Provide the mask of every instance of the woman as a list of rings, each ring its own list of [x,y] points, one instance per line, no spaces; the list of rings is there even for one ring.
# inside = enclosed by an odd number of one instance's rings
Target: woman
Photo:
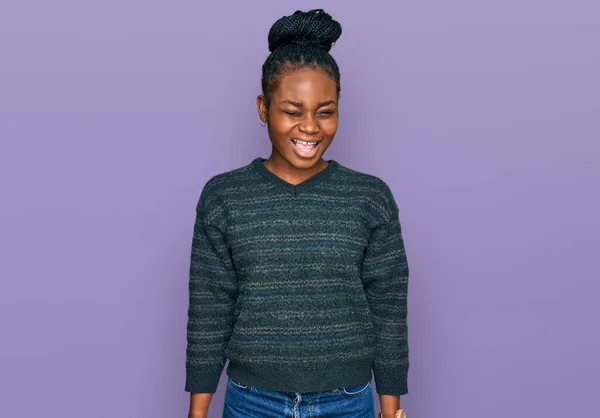
[[[378,177],[352,170],[335,161],[322,159],[338,128],[339,70],[329,51],[341,34],[341,26],[321,9],[281,17],[271,28],[268,39],[270,54],[263,66],[262,93],[257,99],[258,113],[273,145],[269,159],[257,157],[248,165],[213,176],[204,186],[198,204],[193,237],[190,272],[186,391],[191,392],[190,417],[205,417],[226,361],[228,378],[223,417],[374,417],[374,405],[371,382],[373,372],[384,418],[392,418],[399,409],[399,396],[407,393],[408,365],[407,308],[408,269],[396,203],[388,185]]]

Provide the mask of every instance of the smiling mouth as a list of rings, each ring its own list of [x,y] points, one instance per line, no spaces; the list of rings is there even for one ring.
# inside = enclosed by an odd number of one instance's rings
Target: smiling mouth
[[[297,146],[301,147],[305,147],[309,149],[313,149],[318,145],[319,141],[304,141],[293,138],[290,140]]]

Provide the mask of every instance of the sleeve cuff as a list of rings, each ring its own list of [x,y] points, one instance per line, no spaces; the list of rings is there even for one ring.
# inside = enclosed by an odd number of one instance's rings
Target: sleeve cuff
[[[391,367],[388,365],[381,365],[374,364],[373,369],[375,381],[376,391],[379,394],[402,395],[408,394],[408,365],[395,367]]]
[[[185,390],[186,392],[201,393],[216,393],[222,371],[224,366],[222,365],[215,367],[200,367],[188,365],[186,367],[186,377]]]

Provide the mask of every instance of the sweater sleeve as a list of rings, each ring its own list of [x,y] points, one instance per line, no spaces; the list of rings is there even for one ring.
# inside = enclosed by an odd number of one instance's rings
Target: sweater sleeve
[[[377,393],[384,394],[402,395],[408,393],[407,381],[409,364],[409,352],[407,328],[407,297],[409,272],[397,206],[392,200],[393,211],[386,221],[372,230],[368,246],[362,263],[362,277],[374,327],[375,337],[375,359],[373,365],[373,371]]]
[[[224,211],[217,198],[209,193],[209,187],[205,186],[197,206],[192,242],[189,278],[189,301],[187,331],[186,366],[186,381],[185,388],[186,392],[205,393],[212,393],[216,391],[221,374],[226,362],[224,351],[233,330],[235,304],[238,290],[235,272],[224,233]]]

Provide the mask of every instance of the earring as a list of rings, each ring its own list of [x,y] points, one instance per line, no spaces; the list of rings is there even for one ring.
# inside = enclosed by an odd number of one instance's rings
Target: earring
[[[264,127],[266,126],[266,123],[262,123],[262,120],[261,122],[261,126]]]

